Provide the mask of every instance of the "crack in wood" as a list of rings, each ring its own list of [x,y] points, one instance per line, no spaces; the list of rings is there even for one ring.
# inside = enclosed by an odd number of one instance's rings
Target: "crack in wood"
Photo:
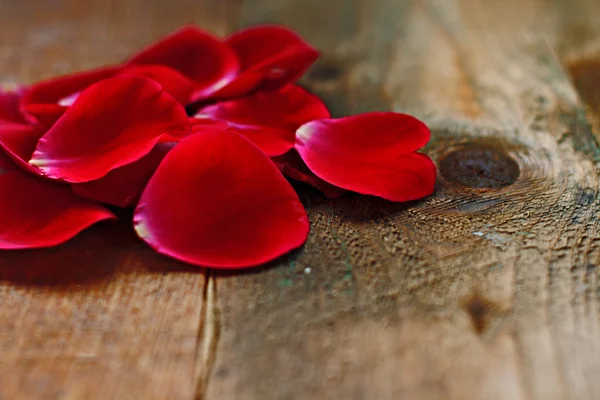
[[[203,303],[201,308],[200,321],[198,333],[198,339],[196,347],[196,357],[194,367],[195,395],[194,400],[205,400],[211,373],[215,364],[218,342],[220,334],[220,311],[217,301],[217,287],[215,273],[211,270],[207,270],[203,291]]]

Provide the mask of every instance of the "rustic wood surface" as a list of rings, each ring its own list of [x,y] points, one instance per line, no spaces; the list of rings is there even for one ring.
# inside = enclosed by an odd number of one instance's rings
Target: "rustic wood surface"
[[[96,226],[63,246],[51,250],[0,253],[0,399],[262,399],[600,399],[599,260],[600,250],[598,182],[600,119],[600,3],[596,0],[175,0],[0,0],[0,83],[9,86],[121,60],[135,50],[187,22],[195,22],[218,34],[256,23],[283,23],[296,29],[323,51],[323,58],[302,83],[322,96],[337,116],[369,110],[392,110],[412,113],[431,125],[434,139],[427,149],[441,170],[437,193],[424,201],[397,205],[353,195],[330,201],[309,188],[298,186],[312,223],[312,232],[304,249],[260,270],[238,274],[195,270],[159,256],[135,239],[125,212],[121,222]]]

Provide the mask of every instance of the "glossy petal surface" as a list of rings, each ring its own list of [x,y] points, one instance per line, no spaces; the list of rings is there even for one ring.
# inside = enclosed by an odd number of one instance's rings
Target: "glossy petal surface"
[[[200,117],[190,117],[191,133],[197,133],[204,132],[208,130],[225,130],[230,127],[227,122],[206,117],[198,116]]]
[[[270,261],[302,245],[306,239],[309,229],[308,218],[296,193],[270,160],[251,142],[240,135],[230,132],[210,131],[190,136],[177,145],[164,159],[143,193],[135,213],[134,223],[137,234],[159,252],[193,265],[222,268],[241,268],[254,266]]]
[[[146,77],[160,84],[164,90],[182,104],[186,104],[190,99],[192,94],[196,89],[196,83],[190,79],[173,69],[162,65],[132,65],[122,69],[117,75],[130,75]],[[81,92],[77,92],[62,99],[57,103],[61,106],[71,106],[79,96]]]
[[[193,26],[187,26],[165,37],[137,54],[129,60],[127,64],[149,64],[164,65],[172,68],[196,82],[199,96],[202,92],[211,93],[230,82],[239,71],[239,63],[236,55],[223,41]]]
[[[190,125],[184,109],[175,99],[162,90],[161,86],[147,78],[131,76],[120,76],[101,81],[87,88],[65,113],[39,141],[30,163],[38,167],[49,177],[74,183],[91,181],[101,178],[113,169],[135,162],[150,152],[157,143],[179,140],[190,132]]]
[[[160,84],[164,90],[172,96],[179,102],[184,105],[189,102],[192,94],[196,89],[197,85],[194,81],[174,69],[161,65],[135,65],[127,67],[123,70],[122,74],[127,74],[141,76],[149,78]]]
[[[41,123],[47,126],[51,126],[65,111],[68,104],[59,104],[62,100],[78,93],[95,83],[99,81],[116,75],[121,69],[117,67],[107,67],[58,77],[39,82],[29,87],[25,92],[21,100],[21,108],[23,112],[34,117]]]
[[[48,247],[60,244],[70,239],[78,233],[93,224],[102,220],[115,218],[112,213],[100,205],[78,198],[68,187],[51,183],[29,175],[15,168],[6,157],[0,155],[0,222],[0,249],[22,249]]]
[[[433,193],[436,176],[436,167],[428,156],[414,152],[429,141],[430,131],[422,122],[408,115],[395,113],[368,113],[352,117],[309,122],[298,129],[295,147],[310,170],[322,179],[336,186],[359,193],[378,196],[393,201],[405,201],[418,199]]]
[[[269,156],[276,156],[284,154],[294,146],[295,132],[302,124],[317,119],[328,118],[330,115],[326,107],[319,98],[311,94],[299,86],[288,85],[276,91],[259,92],[253,95],[234,100],[222,102],[203,108],[197,115],[224,121],[236,128],[256,144]]]
[[[244,95],[257,88],[268,90],[276,89],[286,84],[294,82],[318,59],[319,55],[318,51],[308,44],[303,38],[293,31],[282,26],[272,25],[264,25],[241,30],[229,36],[226,40],[227,44],[236,52],[241,64],[241,72],[231,84],[219,91],[217,97],[226,98]]]
[[[111,171],[105,176],[97,180],[88,182],[72,184],[72,188],[75,193],[81,197],[90,200],[119,207],[126,208],[135,206],[141,194],[149,180],[166,154],[172,149],[175,143],[163,143],[157,145],[150,153],[134,163],[126,165]]]

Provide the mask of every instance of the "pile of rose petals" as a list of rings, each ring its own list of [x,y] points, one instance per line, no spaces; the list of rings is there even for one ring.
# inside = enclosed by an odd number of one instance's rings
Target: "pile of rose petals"
[[[294,84],[320,55],[295,32],[280,26],[262,26],[241,30],[222,40],[191,25],[173,33],[135,55],[124,63],[47,80],[12,92],[0,92],[0,249],[21,249],[46,247],[61,244],[98,221],[116,218],[106,205],[135,209],[133,223],[138,236],[160,253],[194,265],[219,268],[245,268],[265,263],[301,246],[307,238],[310,223],[296,192],[286,178],[308,183],[332,198],[350,191],[398,202],[418,199],[432,194],[437,171],[431,159],[417,151],[430,140],[430,132],[422,122],[408,115],[388,112],[370,113],[333,120],[321,99]]]

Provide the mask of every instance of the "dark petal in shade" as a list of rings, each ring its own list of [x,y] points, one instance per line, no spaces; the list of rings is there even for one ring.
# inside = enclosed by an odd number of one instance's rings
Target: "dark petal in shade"
[[[426,155],[413,152],[425,145],[429,141],[430,132],[425,124],[413,117],[397,113],[369,113],[346,118],[315,121],[305,124],[297,131],[296,148],[306,164],[317,176],[336,186],[363,194],[374,195],[393,201],[407,201],[422,198],[433,193],[436,177],[436,166]]]
[[[39,82],[31,86],[26,90],[21,99],[21,110],[25,113],[34,117],[42,124],[46,126],[50,126],[65,112],[66,106],[59,104],[60,101],[78,93],[85,89],[89,86],[99,81],[116,75],[121,69],[117,67],[107,67],[63,76]]]
[[[18,123],[13,123],[0,121],[0,149],[20,167],[27,171],[39,175],[43,174],[38,168],[28,163],[34,151],[39,140],[45,132],[44,128],[38,125],[30,125]]]
[[[104,207],[77,197],[67,186],[63,186],[42,180],[15,169],[11,169],[10,162],[0,154],[0,222],[0,249],[22,249],[48,247],[60,244],[70,239],[81,231],[99,221],[109,219],[115,219],[114,215]]]
[[[330,184],[315,175],[306,165],[299,155],[296,150],[293,149],[282,156],[274,157],[271,159],[275,164],[286,177],[298,181],[308,184],[318,189],[326,196],[330,198],[337,198],[344,194],[346,190],[340,188]]]
[[[185,262],[200,266],[223,268],[242,268],[254,266],[270,261],[300,246],[305,242],[309,229],[308,217],[296,193],[270,160],[250,141],[232,132],[208,131],[185,138],[166,156],[144,191],[135,212],[134,225],[139,236],[159,252]]]
[[[282,155],[293,147],[295,132],[304,123],[317,119],[329,118],[330,114],[320,99],[297,85],[288,85],[276,91],[259,92],[253,95],[239,99],[222,102],[204,108],[196,115],[225,121],[245,135],[261,148],[267,155],[272,156]]]
[[[137,54],[129,60],[127,64],[151,64],[164,65],[172,68],[196,82],[198,86],[198,96],[204,92],[211,93],[229,83],[235,76],[239,69],[239,63],[236,55],[223,41],[204,31],[192,26],[187,26],[165,37]]]
[[[276,89],[286,84],[295,82],[319,57],[318,51],[311,46],[300,36],[291,30],[282,26],[265,25],[241,30],[233,34],[226,39],[227,44],[236,52],[241,64],[241,72],[231,84],[219,91],[216,97],[221,98],[229,98],[244,95],[256,88],[268,90]]]
[[[98,202],[125,208],[134,207],[146,185],[160,163],[167,153],[174,147],[174,143],[163,143],[157,145],[150,153],[134,163],[126,165],[111,171],[105,176],[97,180],[89,182],[72,184],[72,188],[75,193],[81,197]]]
[[[0,152],[0,175],[9,172],[13,172],[18,171],[18,169],[16,165],[2,152]]]
[[[48,177],[74,183],[87,182],[101,178],[114,169],[135,162],[150,152],[157,143],[179,140],[191,132],[188,117],[183,107],[156,83],[148,78],[124,75],[104,80],[91,86],[82,93],[75,102],[44,136],[40,140],[30,162],[41,169]]]
[[[25,90],[26,89],[22,88],[14,91],[4,91],[0,88],[0,122],[3,121],[22,123],[34,122],[28,120],[25,115],[21,112],[20,105],[20,100]]]

